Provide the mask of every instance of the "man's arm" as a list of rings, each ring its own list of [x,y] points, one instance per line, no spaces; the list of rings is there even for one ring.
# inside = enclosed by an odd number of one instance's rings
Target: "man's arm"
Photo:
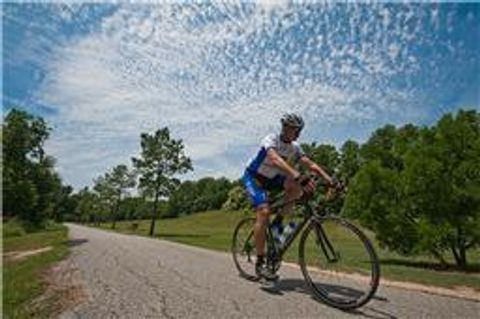
[[[295,179],[299,178],[300,177],[300,173],[295,169],[288,164],[275,150],[274,148],[269,148],[267,151],[267,155],[273,165],[277,166],[279,168],[283,171],[287,173]]]
[[[316,174],[322,177],[328,184],[332,184],[333,182],[332,178],[317,164],[308,158],[307,156],[303,155],[300,159],[300,163],[306,168]]]

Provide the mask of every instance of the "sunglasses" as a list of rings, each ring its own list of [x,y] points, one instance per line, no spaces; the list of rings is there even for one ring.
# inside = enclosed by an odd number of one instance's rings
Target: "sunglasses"
[[[293,131],[296,135],[299,135],[301,131],[301,128],[292,126],[285,125],[287,126],[284,126],[284,129]]]

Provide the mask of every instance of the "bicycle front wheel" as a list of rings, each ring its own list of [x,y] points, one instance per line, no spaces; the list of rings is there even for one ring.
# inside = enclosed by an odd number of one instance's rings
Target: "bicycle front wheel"
[[[313,220],[303,233],[299,245],[299,261],[303,275],[315,295],[328,305],[345,310],[350,310],[360,307],[371,299],[378,287],[380,275],[378,258],[370,241],[360,229],[346,220],[335,217],[326,217],[319,220]]]

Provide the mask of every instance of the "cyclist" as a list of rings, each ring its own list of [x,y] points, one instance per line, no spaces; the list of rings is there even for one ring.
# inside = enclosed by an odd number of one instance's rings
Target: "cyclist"
[[[266,190],[279,189],[285,190],[285,200],[289,201],[299,198],[303,192],[312,193],[315,187],[314,182],[307,177],[300,174],[297,167],[299,163],[310,171],[324,179],[328,184],[332,184],[332,179],[322,168],[307,157],[296,141],[305,124],[301,116],[294,113],[287,113],[281,119],[281,134],[270,134],[263,139],[260,150],[249,162],[242,179],[250,200],[256,211],[256,222],[254,228],[254,233],[257,256],[255,268],[257,276],[269,280],[278,280],[278,275],[272,272],[265,264],[265,235],[270,213]],[[284,207],[281,215],[293,211],[293,203]]]

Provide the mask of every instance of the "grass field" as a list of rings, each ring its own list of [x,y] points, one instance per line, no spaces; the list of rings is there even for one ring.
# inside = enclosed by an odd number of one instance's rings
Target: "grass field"
[[[48,267],[66,257],[68,253],[67,236],[67,227],[60,225],[52,225],[43,230],[31,233],[26,233],[18,223],[13,222],[3,223],[3,285],[2,289],[3,305],[3,318],[47,318],[50,310],[48,308],[48,301],[44,303],[41,307],[36,307],[34,311],[30,306],[32,301],[44,291],[46,286],[42,279],[42,274]],[[5,257],[5,254],[21,251],[33,250],[42,248],[52,246],[52,249],[48,251],[17,260],[12,260]]]
[[[210,212],[200,213],[185,217],[173,219],[166,219],[157,221],[156,236],[158,238],[221,251],[230,251],[231,244],[234,227],[242,217],[247,216],[245,213],[239,212],[212,211]],[[473,264],[472,271],[466,272],[451,270],[436,270],[436,261],[428,257],[407,258],[380,248],[376,243],[375,247],[381,261],[382,278],[401,281],[405,281],[450,288],[457,286],[471,287],[480,292],[480,251],[475,251],[469,255],[469,263]],[[124,233],[135,234],[147,236],[151,221],[145,220],[143,221],[126,221],[117,223],[116,231]],[[361,253],[356,248],[348,239],[339,234],[335,240],[342,243],[342,247],[346,247],[343,254],[350,257],[351,264],[357,267],[359,262]],[[285,256],[286,261],[296,262],[298,258],[298,237]],[[103,224],[99,226],[110,230],[110,224]],[[133,223],[137,223],[138,227],[134,228]],[[372,234],[368,235],[372,239]]]

